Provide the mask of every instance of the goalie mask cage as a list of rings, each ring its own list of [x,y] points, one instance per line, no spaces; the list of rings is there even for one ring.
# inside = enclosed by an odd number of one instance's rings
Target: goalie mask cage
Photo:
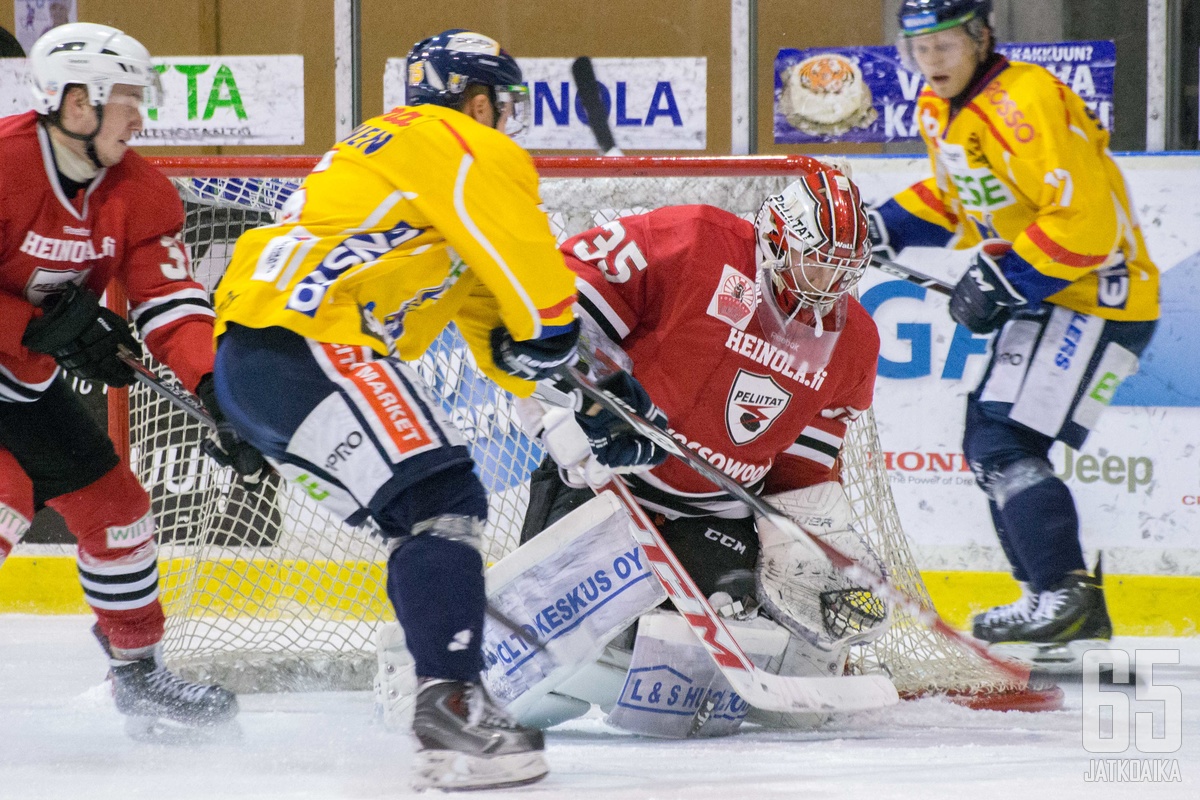
[[[374,630],[394,616],[384,590],[386,548],[369,529],[349,529],[317,503],[317,489],[271,476],[260,489],[249,491],[200,453],[201,427],[156,395],[139,386],[110,392],[110,427],[118,443],[127,429],[131,465],[151,494],[159,529],[162,597],[168,619],[163,651],[169,666],[192,679],[218,682],[238,691],[370,688],[375,672]],[[620,216],[671,204],[709,203],[751,219],[765,199],[815,163],[805,156],[715,158],[563,157],[537,159],[543,201],[559,240]],[[465,345],[451,328],[416,364],[417,370],[468,441],[490,499],[484,562],[494,562],[517,546],[527,496],[527,478],[542,456],[539,447],[521,432],[509,397],[477,372]],[[205,157],[151,159],[171,177],[185,204],[184,234],[196,278],[212,292],[227,263],[236,239],[247,228],[268,224],[317,159],[305,157]],[[889,631],[875,643],[852,648],[850,670],[888,673],[903,696],[943,693],[972,705],[999,708],[1038,708],[1054,702],[1044,694],[1018,685],[980,658],[898,613]],[[871,411],[851,425],[842,452],[842,478],[858,524],[886,564],[891,579],[912,596],[930,602],[895,509]],[[148,363],[168,381],[174,378],[148,358]]]

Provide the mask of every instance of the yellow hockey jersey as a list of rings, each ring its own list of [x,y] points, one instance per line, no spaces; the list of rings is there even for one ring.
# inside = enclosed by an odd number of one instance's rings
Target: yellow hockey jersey
[[[492,360],[488,334],[503,325],[517,341],[563,333],[573,319],[574,275],[565,265],[540,203],[537,174],[530,155],[507,136],[459,112],[434,105],[397,108],[368,121],[328,152],[289,200],[280,223],[248,231],[237,240],[231,263],[215,294],[217,338],[231,323],[258,328],[280,326],[317,341],[366,346],[383,355],[394,353],[406,361],[419,357],[451,321],[456,324],[484,373],[509,390],[525,397],[534,385],[501,371]]]
[[[970,247],[988,238],[1000,238],[1014,244],[1002,266],[1008,279],[1033,302],[1041,300],[1107,319],[1139,322],[1159,318],[1159,272],[1150,259],[1121,174],[1108,149],[1109,136],[1077,95],[1041,66],[1000,59],[976,85],[983,87],[953,116],[949,103],[926,86],[918,100],[918,116],[935,174],[899,194],[881,210],[893,247],[922,244]]]

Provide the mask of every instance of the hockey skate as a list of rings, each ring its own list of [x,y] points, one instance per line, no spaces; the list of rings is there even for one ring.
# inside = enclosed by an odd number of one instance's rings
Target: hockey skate
[[[219,730],[237,735],[237,728],[233,721],[238,711],[236,695],[220,687],[189,682],[169,671],[163,663],[157,646],[152,655],[136,660],[125,660],[116,657],[107,638],[96,625],[92,631],[109,657],[110,669],[108,677],[118,712],[126,716],[126,733],[138,741],[194,741],[208,738]]]
[[[1007,624],[1002,638],[996,640],[994,650],[1021,659],[1048,673],[1073,673],[1079,669],[1083,654],[1090,649],[1106,647],[1112,636],[1112,626],[1104,597],[1102,571],[1098,562],[1094,576],[1069,574],[1051,589],[1040,593],[1027,619],[1019,619]]]
[[[458,681],[433,679],[422,681],[417,694],[413,728],[418,745],[413,787],[418,790],[433,788],[445,790],[485,789],[521,785],[535,782],[547,775],[548,767],[543,756],[544,741],[541,731],[520,726],[495,704],[480,685]]]
[[[1013,626],[1029,622],[1036,607],[1039,595],[1031,590],[1027,584],[1021,582],[1022,594],[1019,599],[1011,603],[993,608],[977,615],[973,619],[973,636],[982,641],[991,643],[1007,641]]]

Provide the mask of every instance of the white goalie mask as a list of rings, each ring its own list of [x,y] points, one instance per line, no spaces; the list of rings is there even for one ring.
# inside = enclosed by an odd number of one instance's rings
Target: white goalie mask
[[[40,114],[51,114],[61,106],[66,87],[75,83],[86,87],[91,105],[101,106],[108,102],[113,86],[119,84],[144,88],[142,105],[154,107],[161,104],[162,90],[158,73],[152,65],[149,52],[139,41],[117,29],[103,25],[79,22],[62,25],[51,29],[34,43],[29,55],[30,85],[35,110]]]
[[[812,327],[819,338],[825,330],[839,330],[844,319],[844,303],[839,302],[860,280],[869,262],[871,250],[866,217],[857,187],[838,170],[826,166],[791,183],[778,194],[768,197],[761,207],[755,221],[760,284],[764,296],[760,305],[760,320],[766,329],[783,333],[798,324]]]

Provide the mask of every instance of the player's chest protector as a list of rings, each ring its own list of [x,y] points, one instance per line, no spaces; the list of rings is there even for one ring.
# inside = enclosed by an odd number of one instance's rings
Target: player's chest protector
[[[73,282],[86,285],[98,294],[106,286],[120,257],[122,232],[118,213],[113,208],[105,208],[102,201],[105,195],[102,174],[82,203],[72,207],[56,187],[42,186],[42,191],[28,193],[28,204],[15,203],[7,210],[9,226],[0,254],[0,288],[41,307],[47,296],[60,292],[63,284]]]

